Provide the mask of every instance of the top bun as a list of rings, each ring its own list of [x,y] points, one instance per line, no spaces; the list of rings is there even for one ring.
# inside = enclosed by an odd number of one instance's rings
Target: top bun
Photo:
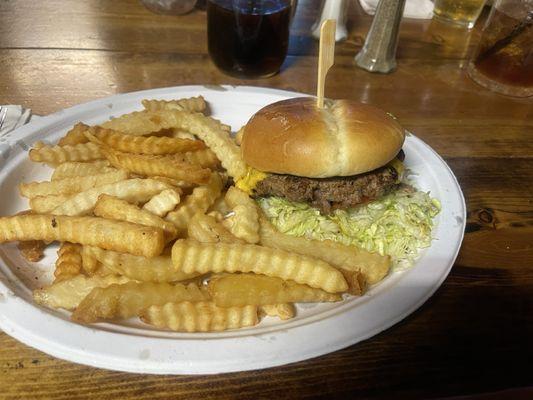
[[[241,147],[245,162],[256,169],[266,172],[316,178],[354,175],[370,171],[383,166],[394,158],[402,147],[405,137],[404,130],[396,120],[382,110],[366,104],[345,100],[327,100],[323,109],[317,108],[315,98],[294,98],[270,104],[257,112],[249,121],[244,129]]]

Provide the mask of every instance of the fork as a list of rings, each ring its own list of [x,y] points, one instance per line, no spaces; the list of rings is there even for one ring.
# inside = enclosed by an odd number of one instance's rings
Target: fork
[[[7,108],[0,106],[0,130],[1,130],[6,118],[7,114]]]

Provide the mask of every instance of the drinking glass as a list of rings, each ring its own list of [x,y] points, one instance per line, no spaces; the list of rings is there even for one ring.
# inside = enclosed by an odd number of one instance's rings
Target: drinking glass
[[[494,91],[507,95],[519,97],[526,97],[533,96],[533,0],[496,0],[482,32],[481,40],[468,66],[468,73],[475,82]]]
[[[481,12],[485,4],[486,0],[434,0],[434,16],[439,19],[459,25],[468,27],[469,29],[473,27]]]
[[[218,68],[230,75],[242,78],[259,78],[271,76],[278,72],[287,54],[289,39],[289,26],[292,14],[294,0],[207,0],[207,14],[208,50],[211,58]]]

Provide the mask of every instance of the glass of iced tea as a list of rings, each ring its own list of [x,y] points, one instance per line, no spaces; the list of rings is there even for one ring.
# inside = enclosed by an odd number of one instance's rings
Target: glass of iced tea
[[[496,0],[482,32],[481,40],[468,67],[468,72],[471,78],[481,85],[499,93],[519,97],[526,97],[533,96],[533,0]]]
[[[451,23],[468,27],[469,29],[473,27],[481,12],[487,0],[434,0],[434,16],[437,18]]]
[[[289,40],[289,26],[295,1],[291,0],[207,0],[207,12],[208,50],[211,58],[216,66],[227,74],[241,78],[262,78],[276,74],[284,61],[287,53]]]

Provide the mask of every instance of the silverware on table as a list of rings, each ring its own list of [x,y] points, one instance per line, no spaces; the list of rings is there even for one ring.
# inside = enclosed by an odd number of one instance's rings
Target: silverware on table
[[[7,108],[5,107],[0,106],[0,130],[1,130],[7,116]]]

